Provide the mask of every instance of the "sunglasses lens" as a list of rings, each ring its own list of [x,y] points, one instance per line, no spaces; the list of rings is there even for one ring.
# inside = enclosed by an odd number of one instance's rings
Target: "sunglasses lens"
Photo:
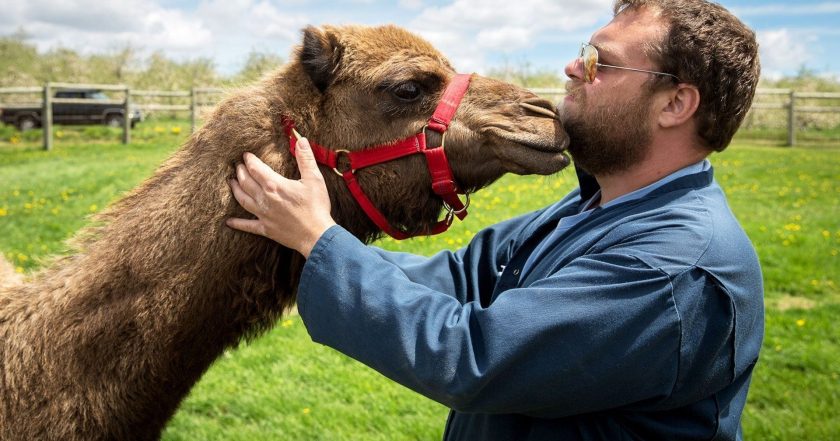
[[[597,49],[591,45],[585,45],[582,50],[581,55],[584,71],[584,79],[588,84],[593,82],[597,72],[598,54]]]

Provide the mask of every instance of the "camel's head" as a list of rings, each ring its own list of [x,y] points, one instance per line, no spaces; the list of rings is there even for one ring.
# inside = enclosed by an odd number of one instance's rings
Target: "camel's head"
[[[284,106],[298,125],[300,132],[314,142],[334,149],[359,150],[395,141],[420,132],[434,111],[449,81],[456,73],[446,59],[426,41],[396,26],[305,28],[303,42],[291,66],[284,70],[279,87],[285,87]],[[462,190],[474,191],[491,183],[506,172],[521,174],[551,174],[568,165],[570,161],[564,152],[568,138],[550,102],[516,86],[475,75],[446,134],[445,148],[455,179]],[[422,230],[440,212],[441,200],[431,193],[430,180],[423,155],[415,155],[357,171],[359,181],[382,212],[395,224],[410,230]],[[324,169],[333,194],[341,184],[338,176]],[[428,131],[430,148],[440,145],[440,136]]]

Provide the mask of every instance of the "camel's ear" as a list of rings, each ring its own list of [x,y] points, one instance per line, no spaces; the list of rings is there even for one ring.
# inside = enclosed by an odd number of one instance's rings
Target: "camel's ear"
[[[300,60],[303,67],[315,86],[323,93],[332,82],[342,54],[342,48],[335,33],[322,30],[312,26],[308,26],[304,30],[303,46],[300,52]]]

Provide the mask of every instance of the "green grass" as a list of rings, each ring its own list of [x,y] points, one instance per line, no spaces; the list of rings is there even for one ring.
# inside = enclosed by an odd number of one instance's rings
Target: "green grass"
[[[747,439],[774,440],[828,440],[840,433],[840,341],[840,289],[840,145],[793,149],[758,145],[742,137],[726,152],[712,156],[718,179],[728,195],[732,207],[757,248],[765,274],[767,325],[764,347],[754,378],[743,422]],[[192,392],[167,429],[164,440],[407,440],[440,438],[447,411],[443,407],[397,385],[365,367],[329,349],[312,343],[298,317],[286,318],[270,333],[221,357]],[[181,142],[188,128],[184,123],[151,122],[133,135],[135,142],[127,147],[118,143],[119,132],[67,128],[51,153],[40,151],[37,139],[0,142],[0,250],[22,273],[36,268],[43,257],[64,251],[63,241],[86,223],[86,216],[100,209],[142,180]],[[445,235],[402,242],[383,240],[380,245],[392,249],[428,254],[440,249],[460,247],[482,226],[551,203],[575,185],[573,172],[567,171],[551,177],[507,177],[475,196],[469,217]]]

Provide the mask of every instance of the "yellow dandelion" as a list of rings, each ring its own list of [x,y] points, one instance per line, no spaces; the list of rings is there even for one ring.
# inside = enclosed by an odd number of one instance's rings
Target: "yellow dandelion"
[[[0,207],[0,217],[3,217],[7,215],[8,213],[7,209],[4,207]]]
[[[17,136],[13,136],[10,138],[10,142],[13,144],[17,144],[20,143],[20,138]]]
[[[784,226],[784,229],[788,231],[799,231],[801,230],[801,226],[797,224],[792,223]]]
[[[293,320],[289,319],[288,319],[281,321],[281,325],[283,328],[287,328],[293,325]]]
[[[823,233],[822,234],[825,239],[830,239],[831,235],[831,233],[829,231],[825,230],[821,232]]]
[[[60,131],[56,131],[55,136],[60,139],[61,138],[64,136],[64,132],[59,130]]]
[[[25,255],[21,253],[20,252],[17,256],[18,261],[22,263],[27,261],[29,260],[28,256]]]
[[[18,266],[18,268],[17,266],[15,270],[16,272],[17,273],[22,274],[24,271],[23,267]]]
[[[796,325],[799,327],[803,327],[805,325],[806,321],[804,319],[800,319],[796,321]]]
[[[89,211],[92,212],[96,212],[98,208],[99,207],[95,204],[93,204],[89,207]]]
[[[173,127],[172,126],[171,132],[176,135],[181,133],[181,127],[177,126]]]
[[[780,352],[782,350],[782,346],[780,345],[776,345],[774,348],[776,352]]]
[[[303,414],[306,415],[310,414],[311,413],[311,409],[309,408],[303,408],[302,411]]]

